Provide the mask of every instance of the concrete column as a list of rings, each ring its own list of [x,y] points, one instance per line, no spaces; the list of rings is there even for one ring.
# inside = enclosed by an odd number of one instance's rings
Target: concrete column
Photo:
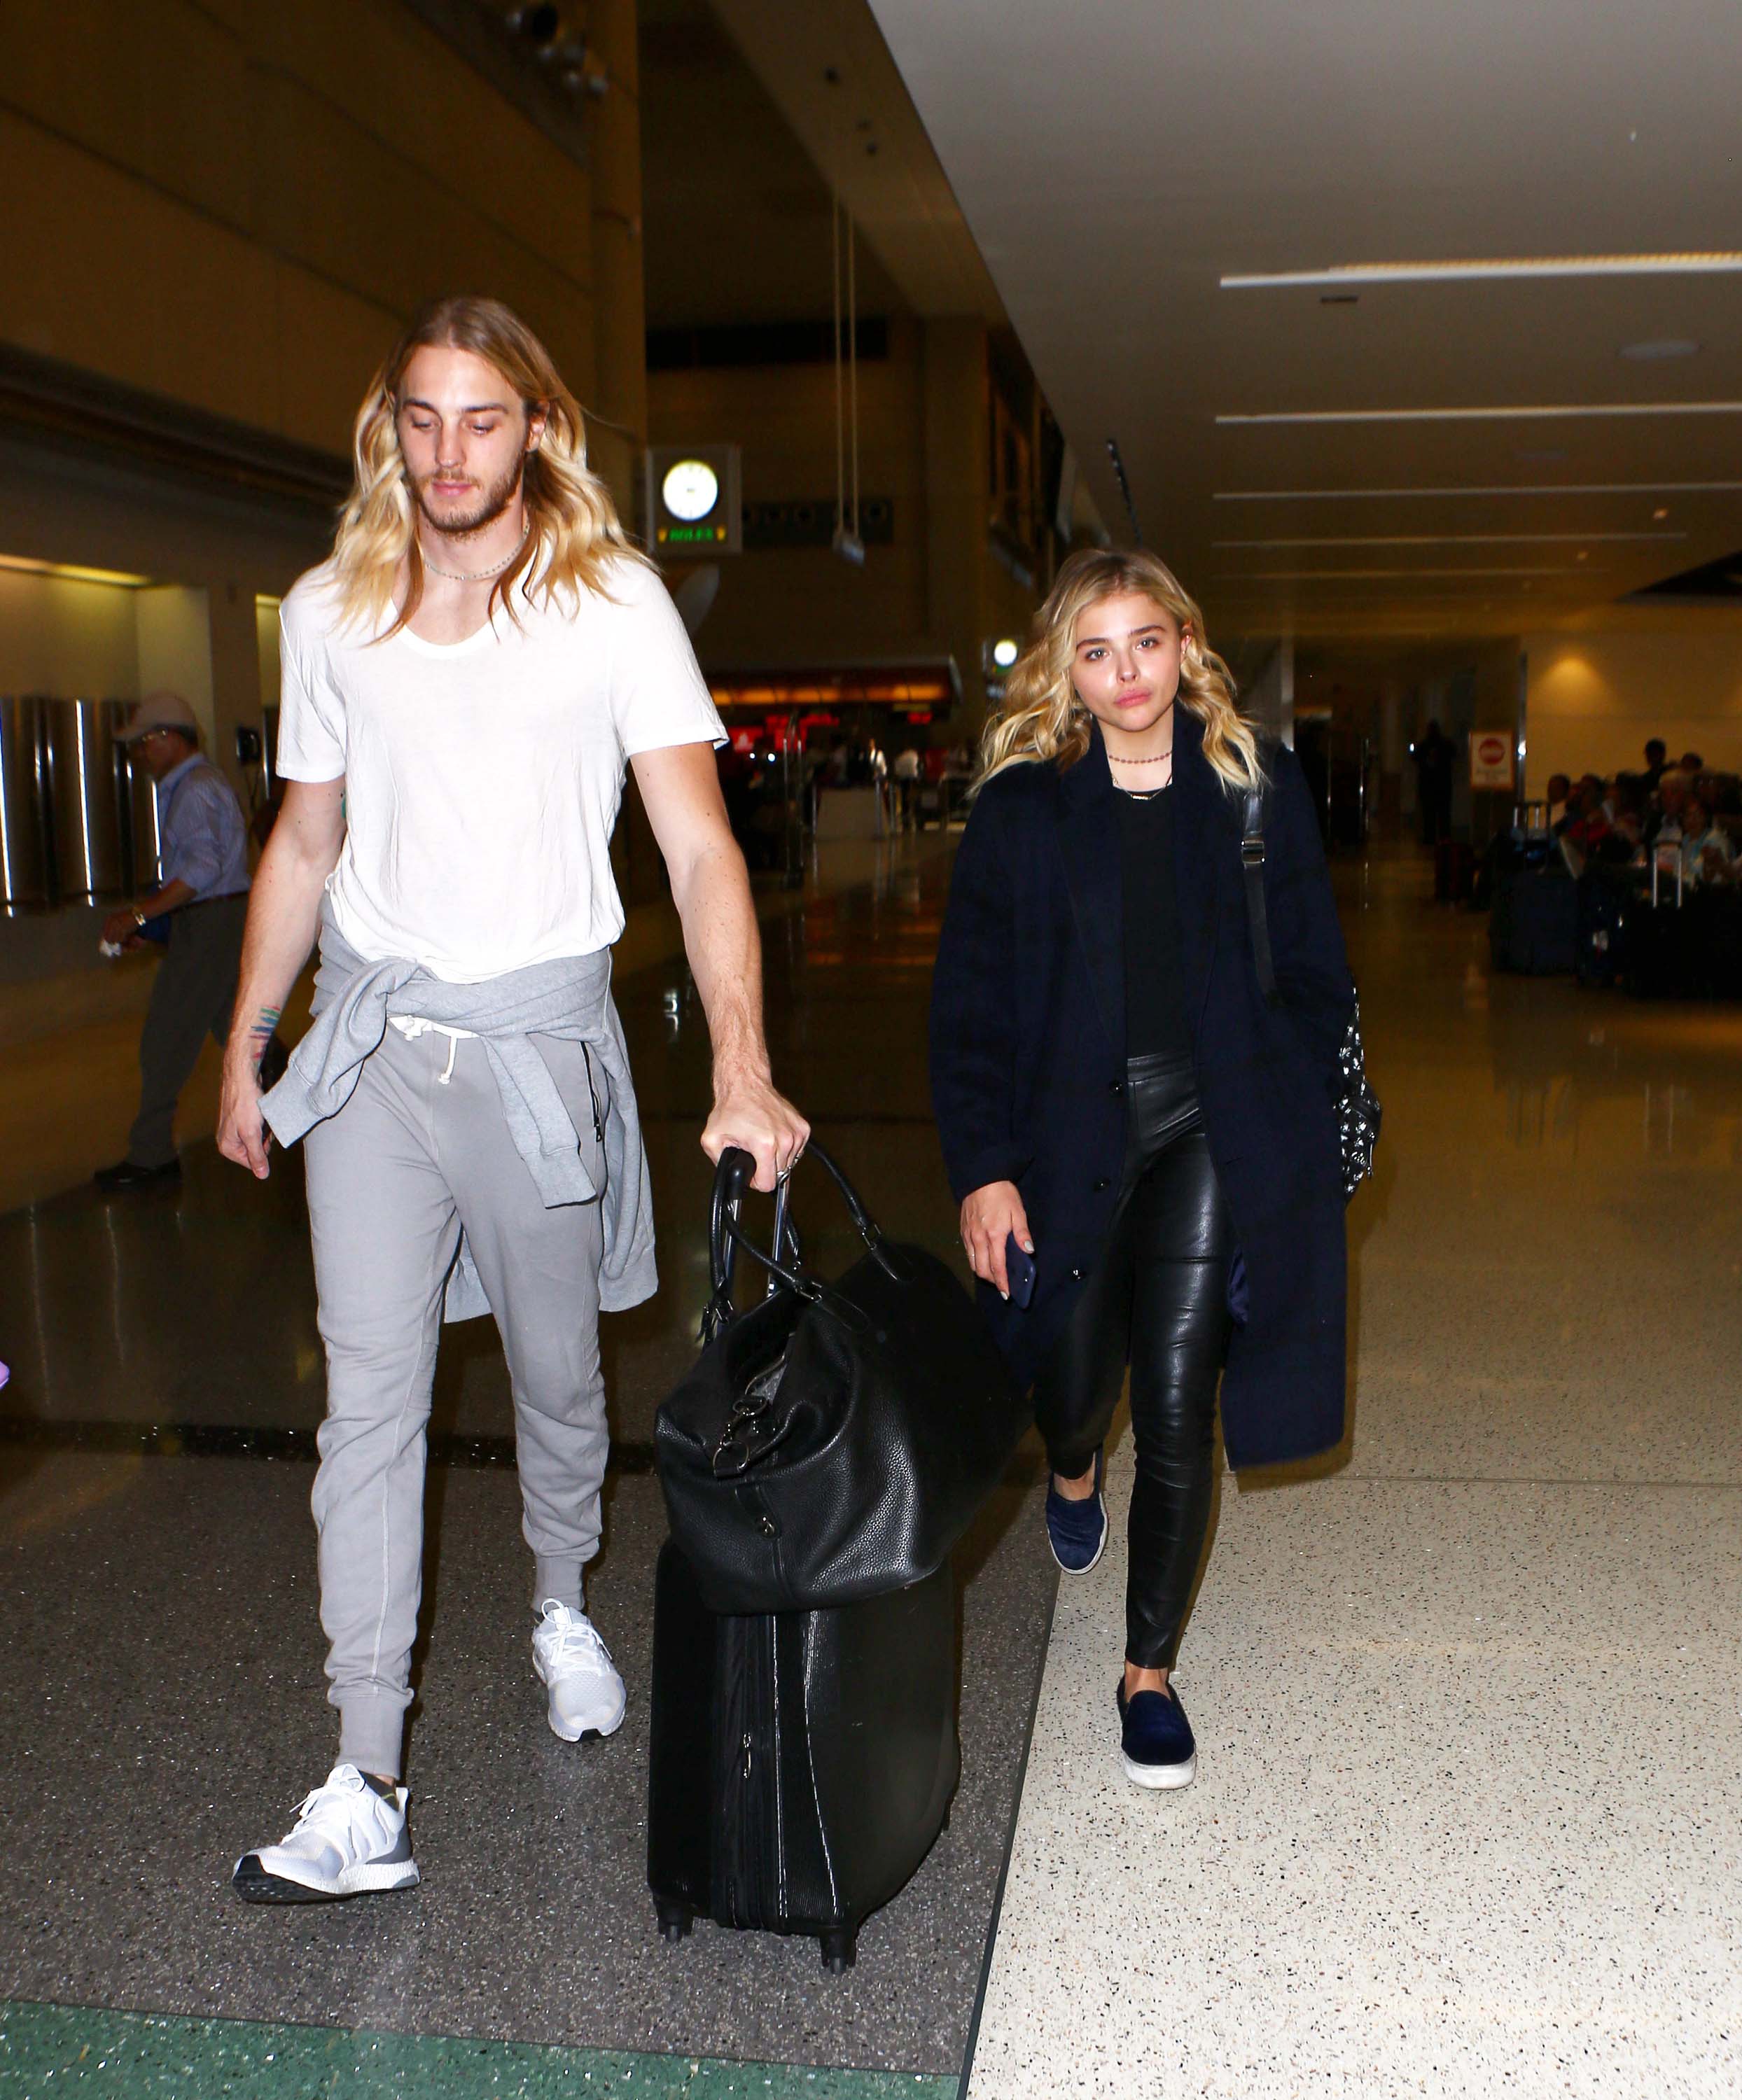
[[[214,584],[208,593],[212,732],[207,753],[222,767],[246,805],[246,779],[237,760],[235,732],[239,723],[260,727],[262,698],[259,635],[254,592],[232,579]]]
[[[963,683],[963,734],[976,736],[986,712],[982,651],[988,635],[985,567],[988,518],[986,329],[975,317],[946,317],[924,321],[922,349],[926,559],[926,624],[927,634],[953,653]]]
[[[635,0],[590,0],[586,37],[609,82],[605,94],[588,104],[595,364],[589,449],[590,461],[608,482],[626,523],[635,527],[639,461],[648,432],[640,139]]]

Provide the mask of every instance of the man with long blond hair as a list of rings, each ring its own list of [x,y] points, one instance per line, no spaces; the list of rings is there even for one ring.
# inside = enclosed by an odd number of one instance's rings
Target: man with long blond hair
[[[581,1572],[598,1548],[607,1436],[597,1315],[641,1302],[656,1288],[647,1171],[623,1038],[610,993],[610,948],[624,926],[608,847],[629,765],[665,858],[714,1047],[714,1107],[701,1141],[712,1159],[733,1145],[754,1154],[761,1189],[791,1167],[809,1129],[774,1088],[763,1031],[759,942],[746,873],[724,814],[713,756],[723,730],[669,596],[623,533],[605,487],[586,466],[581,412],[533,332],[496,301],[455,297],[427,308],[392,349],[371,385],[356,425],[356,483],[329,559],[298,580],[281,607],[283,685],[279,763],[285,799],[254,888],[220,1113],[219,1149],[264,1179],[270,1141],[303,1139],[328,1394],[313,1499],[330,1701],[340,1714],[339,1759],[285,1839],[241,1858],[234,1886],[252,1902],[321,1901],[415,1883],[401,1755],[419,1596],[427,1423],[440,1319],[494,1313],[512,1379],[525,1538],[534,1555],[533,1657],[553,1730],[566,1740],[613,1734],[625,1712],[624,1684],[586,1612]],[[280,1083],[262,1097],[259,1056],[318,936],[315,1021]]]

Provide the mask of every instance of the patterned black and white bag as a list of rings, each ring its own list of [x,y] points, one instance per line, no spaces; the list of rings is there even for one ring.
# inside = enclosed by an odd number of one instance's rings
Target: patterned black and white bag
[[[1338,1126],[1342,1180],[1346,1202],[1352,1198],[1362,1180],[1371,1175],[1382,1116],[1382,1106],[1367,1077],[1358,998],[1352,1005],[1339,1053],[1340,1088],[1335,1103]],[[1247,793],[1241,849],[1254,964],[1260,988],[1267,1004],[1281,1004],[1270,945],[1263,885],[1265,848],[1263,834],[1264,790],[1260,787]]]

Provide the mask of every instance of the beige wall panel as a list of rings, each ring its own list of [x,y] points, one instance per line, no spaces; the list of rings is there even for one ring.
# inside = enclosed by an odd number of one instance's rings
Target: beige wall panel
[[[136,623],[139,688],[141,694],[165,690],[175,691],[188,702],[199,721],[208,753],[214,750],[215,730],[210,593],[204,589],[179,585],[159,585],[131,593]]]
[[[132,697],[137,695],[138,648],[133,589],[0,570],[0,692],[41,692],[66,697]]]
[[[580,285],[556,270],[515,231],[422,171],[391,143],[360,128],[345,114],[290,77],[272,73],[256,81],[260,172],[255,223],[259,236],[281,253],[406,315],[425,299],[454,289],[489,289],[546,324],[566,314]]]
[[[246,207],[250,161],[245,49],[235,33],[206,11],[178,0],[0,0],[0,101],[175,195],[239,225]]]
[[[396,0],[299,0],[295,7],[259,7],[250,20],[262,66],[280,70],[347,116],[353,127],[391,145],[396,156],[416,165],[444,192],[499,215],[517,239],[558,271],[585,281],[588,274],[590,186],[586,172],[543,135]]]
[[[348,457],[355,418],[369,382],[400,330],[399,318],[289,263],[277,269],[279,387],[285,435]]]
[[[1693,631],[1678,633],[1563,635],[1537,633],[1523,638],[1529,664],[1527,728],[1527,784],[1538,796],[1552,772],[1614,774],[1643,766],[1643,744],[1652,735],[1664,738],[1673,761],[1684,749],[1697,749],[1708,765],[1723,770],[1742,770],[1742,633]]]
[[[21,119],[0,113],[0,194],[33,196],[38,209],[13,221],[0,279],[0,335],[17,344],[247,422],[276,428],[272,276],[271,260],[249,243]]]

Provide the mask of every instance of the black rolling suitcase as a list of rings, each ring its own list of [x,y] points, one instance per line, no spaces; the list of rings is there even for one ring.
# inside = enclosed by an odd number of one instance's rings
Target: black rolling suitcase
[[[818,1937],[825,1968],[838,1974],[853,1962],[860,1925],[908,1882],[944,1825],[957,1779],[954,1596],[948,1562],[911,1587],[830,1609],[743,1616],[711,1613],[703,1606],[690,1565],[669,1542],[657,1569],[648,1871],[664,1936],[681,1940],[698,1914],[725,1926]]]
[[[1515,871],[1497,882],[1489,929],[1492,964],[1498,971],[1529,974],[1572,974],[1579,960],[1577,887],[1570,876],[1550,870],[1543,871]]]

